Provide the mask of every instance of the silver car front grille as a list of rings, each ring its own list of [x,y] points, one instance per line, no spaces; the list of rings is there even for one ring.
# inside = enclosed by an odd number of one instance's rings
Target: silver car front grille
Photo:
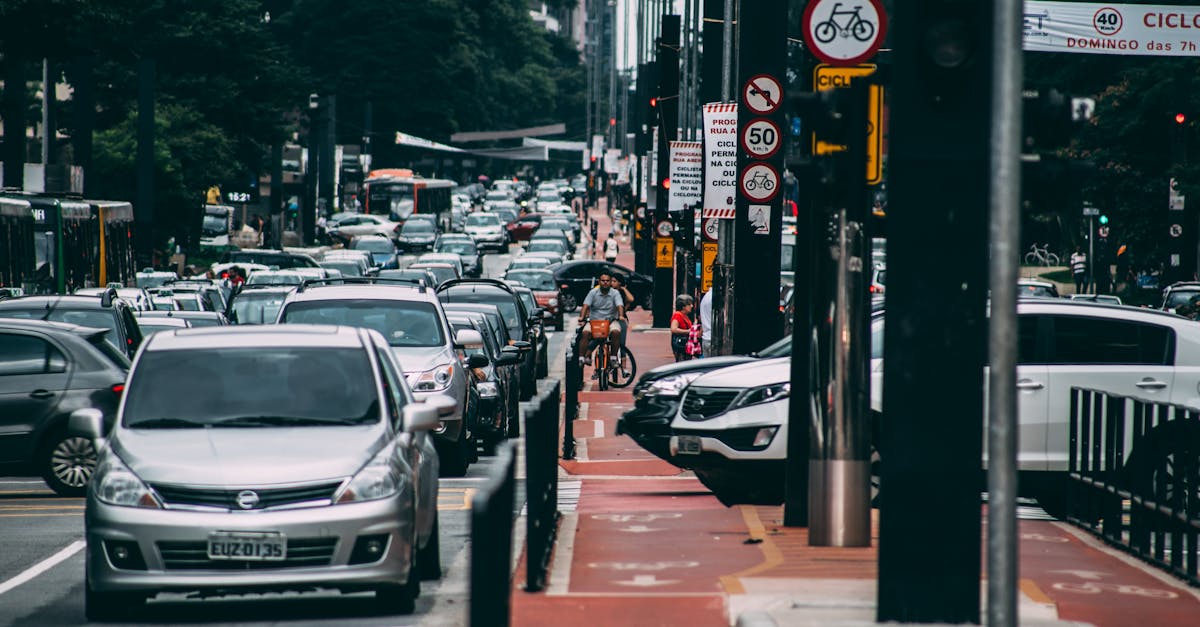
[[[232,489],[228,488],[203,488],[162,484],[155,484],[151,486],[168,508],[183,508],[194,507],[217,508],[229,510],[260,510],[306,503],[321,504],[329,504],[338,488],[342,485],[342,481],[335,481],[284,487]]]
[[[706,420],[726,411],[741,392],[739,389],[707,388],[698,388],[693,386],[686,390],[682,403],[682,414],[685,420],[698,421]]]

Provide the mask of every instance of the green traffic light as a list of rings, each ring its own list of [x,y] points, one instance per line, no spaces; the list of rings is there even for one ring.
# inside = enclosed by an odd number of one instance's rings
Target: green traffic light
[[[1098,220],[1100,225],[1107,225],[1109,221],[1108,217],[1105,215],[1101,215]]]

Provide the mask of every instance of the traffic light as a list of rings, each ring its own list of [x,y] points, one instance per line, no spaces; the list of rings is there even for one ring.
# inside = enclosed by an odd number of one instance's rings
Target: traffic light
[[[1109,217],[1105,214],[1101,214],[1098,218],[1098,222],[1101,226],[1105,226],[1109,224]]]
[[[1177,125],[1182,125],[1186,123],[1188,117],[1183,113],[1181,112],[1174,115],[1174,120]]]

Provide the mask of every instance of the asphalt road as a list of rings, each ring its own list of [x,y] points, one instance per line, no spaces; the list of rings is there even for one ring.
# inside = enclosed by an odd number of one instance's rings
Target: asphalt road
[[[334,591],[229,596],[201,599],[179,594],[162,594],[149,602],[137,623],[163,625],[219,624],[224,625],[465,625],[468,596],[468,543],[471,495],[482,486],[496,462],[483,456],[463,478],[443,478],[440,483],[439,506],[443,576],[439,581],[425,582],[413,616],[380,616],[370,605],[371,593],[341,595]],[[0,477],[0,625],[85,625],[84,610],[83,499],[59,498],[41,480],[25,477]],[[486,255],[483,276],[500,277],[512,255]],[[564,333],[550,333],[551,365],[561,363]],[[524,481],[519,479],[515,516],[524,503]],[[407,265],[414,257],[405,257],[401,265]]]

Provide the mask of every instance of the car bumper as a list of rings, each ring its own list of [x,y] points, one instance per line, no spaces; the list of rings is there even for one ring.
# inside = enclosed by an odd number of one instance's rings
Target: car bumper
[[[404,582],[409,575],[414,517],[408,496],[358,503],[277,511],[235,512],[201,512],[178,510],[156,510],[111,506],[89,497],[86,510],[87,578],[93,589],[102,592],[297,589],[317,586],[345,589],[369,588],[380,584]],[[288,558],[281,562],[243,562],[207,559],[207,534],[218,531],[268,531],[282,533],[288,541]],[[385,534],[389,538],[384,555],[371,563],[349,564],[359,537]],[[105,544],[113,542],[135,542],[145,562],[145,569],[115,567]]]
[[[671,435],[670,425],[678,407],[678,396],[671,400],[660,398],[639,400],[635,407],[621,416],[618,420],[616,428],[616,435],[627,435],[643,448],[658,457],[682,468],[689,468],[687,456],[672,456],[669,447]]]
[[[715,460],[723,460],[735,463],[742,461],[786,460],[787,450],[788,402],[783,400],[755,405],[726,412],[708,420],[692,422],[678,417],[671,424],[672,435],[669,444],[669,451],[672,457],[682,457],[691,462],[693,468],[701,468]],[[774,432],[768,444],[764,446],[751,446],[759,430],[772,428]],[[681,446],[681,437],[693,438],[692,443],[698,443],[698,449]]]
[[[481,396],[479,402],[479,407],[477,423],[477,428],[486,435],[491,436],[506,435],[503,408],[500,396],[485,397]]]

